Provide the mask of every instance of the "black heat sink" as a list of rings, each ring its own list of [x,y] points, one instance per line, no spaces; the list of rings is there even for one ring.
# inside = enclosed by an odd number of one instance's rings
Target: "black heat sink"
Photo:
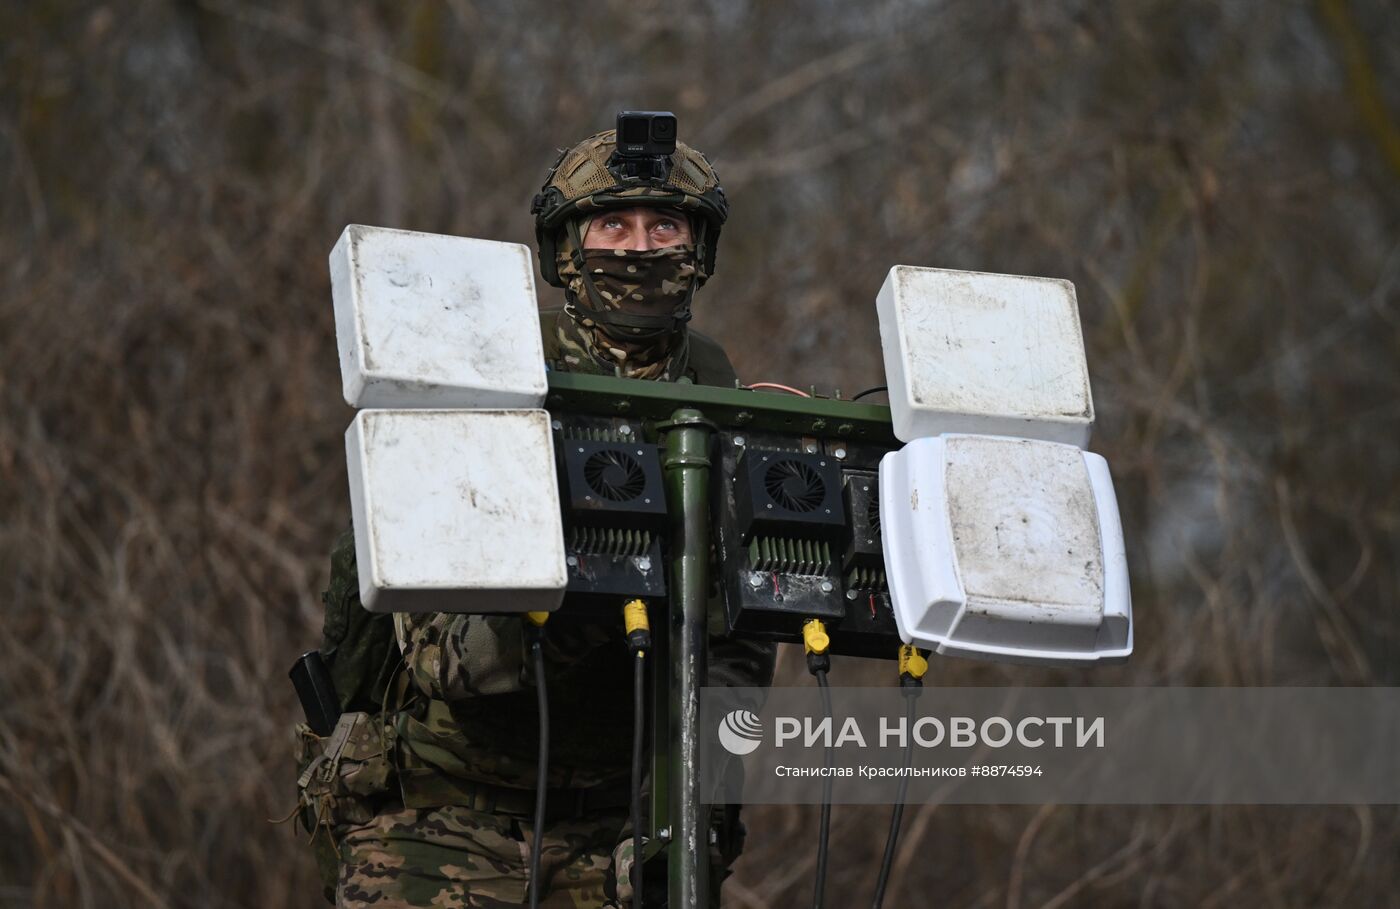
[[[883,550],[880,530],[878,473],[862,471],[848,471],[845,476],[845,512],[849,523],[850,535],[843,557],[842,564],[848,575],[848,586],[866,588],[878,586],[874,579],[876,575],[883,579]],[[850,580],[852,570],[858,568],[860,582],[852,584]]]

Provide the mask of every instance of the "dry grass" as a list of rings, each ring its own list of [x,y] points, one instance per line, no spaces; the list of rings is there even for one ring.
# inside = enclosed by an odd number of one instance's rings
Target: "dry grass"
[[[267,820],[290,809],[289,727],[297,711],[284,669],[316,636],[326,546],[347,517],[341,434],[350,413],[340,401],[324,255],[351,221],[528,242],[527,203],[555,149],[605,124],[618,106],[669,107],[723,175],[736,209],[697,323],[729,346],[743,377],[856,389],[881,382],[872,296],[893,262],[1069,277],[1077,284],[1100,420],[1095,446],[1113,464],[1131,546],[1139,651],[1131,666],[1092,675],[1094,684],[1397,684],[1400,431],[1400,173],[1395,162],[1400,35],[1383,3],[1140,2],[1127,6],[967,3],[840,5],[600,3],[575,16],[544,2],[293,3],[143,0],[112,6],[49,0],[0,7],[0,580],[5,619],[0,640],[0,906],[310,906],[318,903],[309,855]],[[1396,812],[1391,808],[928,807],[911,809],[890,904],[962,907],[1395,905]],[[813,808],[752,810],[750,847],[726,893],[733,906],[786,906],[807,900]],[[831,904],[867,900],[887,817],[883,808],[836,809]],[[1069,676],[940,662],[934,685],[1061,681]],[[885,683],[886,666],[845,663],[835,681]],[[808,683],[793,659],[781,681]]]

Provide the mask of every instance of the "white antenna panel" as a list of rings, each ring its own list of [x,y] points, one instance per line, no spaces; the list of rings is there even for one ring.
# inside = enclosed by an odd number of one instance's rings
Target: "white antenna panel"
[[[884,557],[897,626],[902,640],[942,653],[1019,662],[1075,665],[1125,661],[1132,649],[1131,606],[1123,535],[1111,479],[1104,458],[1069,445],[992,436],[952,435],[918,439],[884,457],[880,466],[880,507]]]
[[[361,603],[373,612],[444,612],[467,613],[545,611],[559,607],[567,583],[561,512],[549,415],[543,410],[448,411],[414,410],[365,410],[358,414],[345,434]]]
[[[355,408],[532,408],[542,406],[547,389],[530,250],[525,245],[349,224],[330,254],[333,302],[345,401]]]
[[[894,266],[877,296],[877,309],[895,435],[905,442],[946,433],[968,433],[1048,440],[1085,447],[1095,418],[1073,284],[1064,280],[901,266]]]

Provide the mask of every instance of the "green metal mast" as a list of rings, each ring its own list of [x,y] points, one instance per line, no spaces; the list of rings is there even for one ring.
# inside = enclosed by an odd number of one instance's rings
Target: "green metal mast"
[[[622,418],[648,425],[648,436],[664,437],[662,458],[668,512],[671,520],[669,598],[664,633],[656,634],[652,654],[653,712],[652,809],[649,840],[637,860],[668,852],[668,905],[673,909],[702,909],[709,904],[709,807],[700,802],[698,716],[700,690],[705,681],[707,654],[707,578],[711,541],[710,512],[710,456],[716,430],[765,430],[809,437],[897,446],[887,406],[816,397],[809,398],[696,385],[627,379],[578,373],[550,372],[547,408],[563,412]]]

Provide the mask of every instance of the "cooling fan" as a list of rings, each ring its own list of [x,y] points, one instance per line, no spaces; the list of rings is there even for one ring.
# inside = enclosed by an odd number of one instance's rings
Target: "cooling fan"
[[[736,472],[735,497],[742,535],[746,541],[755,536],[815,539],[834,544],[843,542],[845,518],[841,492],[842,482],[840,462],[826,455],[750,448],[740,456]]]
[[[589,489],[602,499],[620,503],[630,502],[641,496],[646,487],[646,474],[641,465],[632,455],[620,448],[599,450],[589,456],[583,467],[584,480]]]
[[[666,511],[657,446],[639,442],[564,438],[558,444],[563,464],[562,477],[566,504],[572,523],[611,528],[660,530],[664,527]]]

